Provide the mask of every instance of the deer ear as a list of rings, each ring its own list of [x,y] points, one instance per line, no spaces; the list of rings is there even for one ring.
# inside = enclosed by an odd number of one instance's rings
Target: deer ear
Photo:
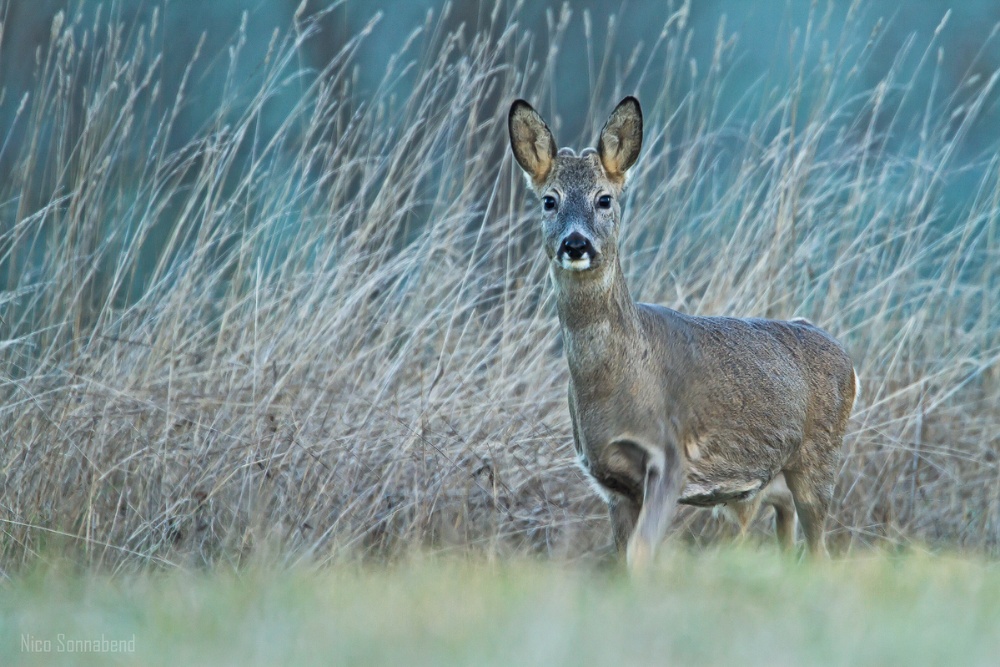
[[[636,97],[628,96],[619,103],[610,116],[601,133],[598,146],[598,153],[602,164],[609,178],[620,186],[624,185],[626,172],[636,161],[641,150],[643,129],[641,107]]]
[[[508,118],[508,128],[513,155],[520,166],[529,177],[536,190],[541,187],[550,173],[556,156],[555,141],[549,129],[538,113],[524,100],[518,99],[512,104]]]

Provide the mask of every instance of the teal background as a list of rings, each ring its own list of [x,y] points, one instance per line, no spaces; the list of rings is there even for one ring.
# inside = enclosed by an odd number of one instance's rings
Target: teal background
[[[985,79],[1000,68],[1000,42],[995,35],[1000,18],[1000,2],[989,0],[899,2],[884,0],[857,3],[854,20],[848,21],[851,2],[814,3],[796,0],[698,0],[692,3],[688,24],[693,29],[689,54],[703,78],[711,63],[719,34],[725,34],[729,45],[723,60],[724,83],[715,101],[723,125],[736,134],[761,111],[754,101],[761,87],[787,84],[804,63],[806,72],[816,70],[823,50],[840,44],[871,45],[848,85],[840,88],[845,109],[852,105],[851,94],[869,91],[892,70],[899,72],[894,79],[911,83],[890,90],[889,95],[902,102],[885,139],[888,148],[904,155],[916,148],[915,136],[929,101],[946,113],[962,98],[964,81],[975,75]],[[245,15],[247,40],[237,66],[237,80],[250,80],[264,57],[273,31],[287,32],[300,0],[258,0],[254,2],[187,0],[124,0],[108,3],[15,0],[6,4],[0,66],[3,95],[0,101],[0,178],[9,177],[22,146],[24,123],[12,122],[22,97],[35,84],[36,54],[45,52],[53,17],[60,10],[85,25],[119,19],[129,31],[138,31],[159,11],[163,108],[168,108],[202,33],[205,40],[192,85],[170,141],[178,149],[202,132],[222,97],[228,65],[226,51],[236,38]],[[566,4],[573,11],[557,62],[551,100],[532,100],[551,120],[562,145],[591,143],[595,116],[603,117],[616,101],[589,87],[584,17],[588,11],[592,19],[591,58],[609,56],[612,65],[624,63],[637,45],[648,50],[679,3],[636,0],[621,3],[615,12],[616,35],[607,54],[608,3],[586,0]],[[302,68],[319,69],[379,12],[382,16],[357,54],[358,97],[364,99],[381,80],[390,57],[431,12],[437,22],[445,4],[431,0],[349,1],[341,3],[307,2],[306,13],[326,12],[318,35],[308,42],[302,54]],[[1000,98],[995,91],[958,150],[957,162],[968,166],[950,175],[942,194],[949,205],[961,208],[995,154],[1000,130]],[[550,22],[557,19],[562,3],[529,1],[519,12],[519,27],[533,33],[536,55],[545,57]],[[443,18],[444,29],[485,26],[492,3],[457,2]],[[651,100],[666,75],[655,63],[640,83],[638,75],[618,83],[621,90]],[[280,124],[294,101],[294,88],[286,88],[286,98],[273,100],[260,130],[264,138]],[[681,93],[697,83],[687,72],[677,77]],[[931,98],[932,76],[938,70],[937,97]],[[409,77],[400,81],[398,95],[405,96]],[[947,14],[948,20],[936,38],[934,32]],[[500,14],[509,13],[513,3],[503,4]],[[824,29],[817,28],[824,15],[830,16]],[[809,47],[802,48],[806,31],[810,32]],[[505,91],[511,100],[522,91]],[[940,50],[940,69],[933,66]],[[925,55],[931,62],[917,67]]]

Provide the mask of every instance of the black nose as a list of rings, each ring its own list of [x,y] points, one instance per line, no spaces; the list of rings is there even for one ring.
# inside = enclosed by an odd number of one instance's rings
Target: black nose
[[[563,239],[560,249],[560,253],[564,254],[571,260],[577,260],[581,259],[586,255],[593,255],[593,249],[589,239],[578,232],[573,232]]]

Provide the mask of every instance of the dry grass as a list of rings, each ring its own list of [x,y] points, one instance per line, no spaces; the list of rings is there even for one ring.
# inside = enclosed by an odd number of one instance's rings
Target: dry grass
[[[353,88],[353,41],[321,72],[299,70],[297,55],[315,28],[309,16],[279,34],[252,81],[229,80],[224,103],[199,135],[177,144],[173,123],[206,56],[193,53],[183,94],[166,100],[158,78],[157,25],[129,32],[57,19],[50,47],[41,53],[36,83],[9,134],[20,137],[16,168],[0,184],[0,441],[0,569],[10,573],[53,548],[97,567],[239,561],[264,543],[286,560],[385,557],[415,548],[578,558],[608,541],[605,512],[572,463],[565,395],[566,370],[537,237],[535,210],[507,153],[504,117],[513,96],[549,100],[564,20],[538,41],[497,13],[475,33],[445,34],[429,23],[420,39],[403,47],[378,90],[363,95]],[[932,90],[915,127],[906,123],[910,72],[892,65],[877,88],[857,93],[851,67],[869,52],[852,38],[805,61],[793,80],[758,85],[746,104],[760,110],[744,125],[720,116],[714,101],[727,80],[724,36],[717,61],[692,73],[684,17],[671,17],[660,41],[614,75],[612,63],[594,64],[592,119],[603,117],[621,95],[645,86],[650,62],[671,74],[646,100],[647,145],[626,208],[625,268],[637,297],[695,313],[808,317],[842,338],[856,361],[864,390],[847,439],[831,530],[839,549],[916,540],[995,552],[1000,544],[1000,335],[1000,165],[995,144],[971,166],[955,158],[984,104],[996,104],[996,75],[967,79],[957,91]],[[299,99],[273,137],[259,132],[270,98],[291,89]],[[974,198],[951,206],[941,194],[943,184],[960,171],[980,178]],[[705,514],[682,513],[680,530],[699,541],[719,532]],[[934,40],[911,54],[936,72]],[[413,94],[397,100],[395,82],[408,76]],[[241,36],[226,57],[240,59]]]

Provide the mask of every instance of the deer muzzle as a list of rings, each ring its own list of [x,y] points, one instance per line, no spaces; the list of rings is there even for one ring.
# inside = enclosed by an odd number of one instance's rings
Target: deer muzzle
[[[579,271],[590,269],[598,253],[591,242],[585,235],[577,231],[573,231],[562,240],[557,255],[557,259],[561,267],[568,270],[575,270]]]

